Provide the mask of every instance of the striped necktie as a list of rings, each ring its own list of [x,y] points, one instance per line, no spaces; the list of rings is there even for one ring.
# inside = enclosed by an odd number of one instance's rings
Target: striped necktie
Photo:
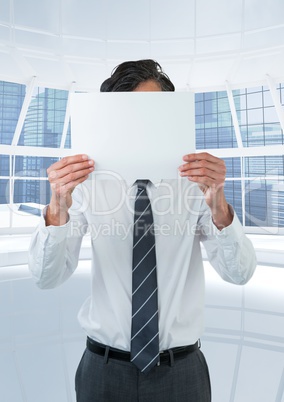
[[[158,318],[158,298],[157,279],[156,264],[155,241],[151,204],[147,194],[146,187],[149,180],[136,180],[137,190],[135,204],[133,246],[132,283],[132,318],[131,341],[131,360],[138,368],[142,372],[146,373],[155,365],[159,362],[159,341]]]

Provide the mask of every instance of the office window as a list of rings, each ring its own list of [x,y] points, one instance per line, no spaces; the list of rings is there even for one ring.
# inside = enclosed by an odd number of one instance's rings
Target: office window
[[[9,176],[10,174],[10,157],[7,155],[1,155],[0,170],[0,177],[3,176]]]
[[[228,179],[225,183],[225,187],[224,188],[225,194],[227,201],[234,209],[241,223],[243,224],[243,218],[242,211],[243,207],[242,202],[242,189],[241,182],[240,180],[236,181],[229,181]]]
[[[28,203],[31,202],[44,205],[49,203],[51,194],[50,187],[45,178],[47,178],[47,168],[58,160],[58,158],[46,157],[17,156],[15,160],[15,177],[22,179],[15,182],[14,197],[14,202]],[[28,178],[41,178],[41,181],[33,180],[22,180]]]
[[[7,228],[23,231],[38,223],[40,209],[49,202],[51,193],[46,171],[48,167],[59,159],[60,153],[48,149],[61,147],[70,148],[71,141],[70,134],[70,123],[66,128],[66,109],[68,97],[68,91],[37,87],[33,92],[22,127],[18,126],[18,121],[26,94],[25,86],[14,83],[0,82],[0,143],[9,147],[12,143],[13,138],[17,139],[16,130],[21,130],[19,134],[18,146],[28,147],[26,152],[20,148],[19,152],[14,153],[13,148],[9,151],[7,147],[2,152],[0,147],[0,188],[1,192],[0,199],[0,232],[4,233]]]
[[[245,185],[246,204],[245,206],[246,226],[271,227],[284,227],[284,190],[283,181],[275,180],[268,180],[256,179],[251,181],[247,181]]]
[[[0,179],[0,204],[5,204],[9,203],[9,197],[10,189],[9,184],[10,184],[8,179]]]
[[[8,82],[0,81],[0,144],[11,144],[15,130],[17,125],[25,94],[25,87],[26,86]]]
[[[283,107],[284,105],[284,83],[280,83],[277,89],[278,90],[280,99],[280,103],[281,103]]]
[[[280,156],[267,156],[245,157],[245,176],[250,177],[258,177],[273,176],[277,177],[284,176],[284,155]]]
[[[10,153],[6,151],[14,136],[26,92],[25,85],[2,82],[0,84],[0,144],[7,145],[0,157],[0,196],[1,228],[35,224],[35,220],[23,218],[28,214],[23,209],[21,223],[12,217],[13,208],[17,211],[22,204],[35,204],[44,205],[50,201],[50,189],[45,170],[61,156],[59,147],[70,148],[71,143],[70,122],[66,118],[66,108],[68,97],[68,91],[37,87],[32,95],[17,145],[25,147],[28,151],[14,155],[13,147]],[[245,226],[284,227],[284,159],[283,155],[268,156],[260,155],[247,157],[233,156],[232,150],[238,147],[228,97],[226,91],[200,93],[195,95],[196,141],[197,150],[204,149],[211,150],[218,149],[226,163],[227,171],[225,186],[225,193],[228,200]],[[244,147],[259,147],[269,145],[283,144],[283,133],[268,87],[263,86],[255,88],[245,88],[232,91]],[[277,90],[280,102],[284,104],[284,84],[279,84]]]
[[[241,159],[238,157],[234,158],[222,158],[224,161],[226,165],[226,177],[229,178],[241,178]]]
[[[267,87],[263,86],[264,87],[248,88],[241,93],[234,91],[234,97],[240,129],[242,136],[243,145],[247,147],[256,146],[263,146],[268,145],[283,144],[284,137],[270,92]],[[279,95],[282,96],[281,85],[279,89],[280,90]]]
[[[63,131],[68,92],[66,91],[54,89],[37,87],[34,91],[27,113],[24,125],[19,140],[19,145],[27,146],[50,147],[59,148]]]
[[[230,108],[228,98],[226,92],[223,91],[219,92],[215,92],[200,94],[196,94],[195,101],[196,136],[196,145],[197,149],[229,148],[233,148],[237,146],[237,143],[231,116]]]
[[[284,171],[284,155],[266,156],[259,155],[254,157],[223,157],[227,170],[225,186],[224,190],[228,201],[234,208],[241,222],[245,216],[244,226],[284,227],[284,203],[283,189]],[[233,90],[233,96],[243,144],[246,147],[257,147],[269,145],[283,144],[283,133],[269,89],[264,86],[259,87]],[[196,143],[197,149],[224,149],[224,155],[229,154],[229,148],[236,148],[236,141],[234,127],[232,123],[229,103],[225,92],[213,92],[204,94],[196,94],[195,100],[196,110]],[[283,84],[279,84],[278,91],[281,103],[284,101],[284,89]]]

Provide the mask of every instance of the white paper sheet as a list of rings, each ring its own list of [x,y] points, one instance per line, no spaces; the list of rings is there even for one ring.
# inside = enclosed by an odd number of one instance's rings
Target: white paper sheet
[[[134,181],[138,179],[149,179],[154,182],[161,179],[170,179],[178,177],[178,167],[183,163],[182,158],[185,154],[195,152],[194,94],[187,92],[178,93],[166,92],[126,92],[122,93],[105,93],[71,94],[71,132],[72,154],[85,153],[95,160],[96,171],[105,179],[106,175],[102,175],[103,170],[109,172],[108,176],[120,177],[128,181]]]

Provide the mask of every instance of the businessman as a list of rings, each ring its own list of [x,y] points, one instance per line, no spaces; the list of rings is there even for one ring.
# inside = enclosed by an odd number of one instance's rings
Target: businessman
[[[86,347],[76,373],[75,382],[77,402],[109,401],[114,402],[207,402],[211,401],[211,390],[208,368],[199,343],[203,328],[204,278],[200,242],[204,243],[211,265],[225,281],[241,285],[246,283],[253,274],[256,265],[255,254],[251,243],[244,233],[241,225],[232,207],[227,203],[224,193],[224,185],[226,170],[224,161],[207,153],[186,154],[186,150],[177,169],[183,180],[161,180],[157,183],[141,178],[130,184],[123,181],[101,180],[93,183],[92,173],[95,169],[95,162],[86,155],[76,155],[64,158],[50,166],[47,172],[52,191],[50,203],[45,209],[39,226],[33,236],[30,249],[29,266],[38,286],[46,289],[58,286],[70,277],[77,266],[82,238],[89,226],[92,243],[92,257],[91,294],[81,308],[78,317],[81,325],[87,335]],[[159,64],[151,59],[121,63],[101,85],[101,92],[164,91],[175,91],[174,86]],[[108,227],[109,231],[93,233],[91,228]],[[116,231],[114,223],[126,230]],[[125,200],[117,208],[119,198]]]

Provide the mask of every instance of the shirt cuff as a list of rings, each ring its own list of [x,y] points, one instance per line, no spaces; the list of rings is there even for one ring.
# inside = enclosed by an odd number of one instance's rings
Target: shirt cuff
[[[219,242],[225,245],[225,244],[234,242],[238,242],[239,240],[243,235],[243,228],[241,223],[238,218],[236,213],[231,205],[229,205],[230,210],[233,215],[233,219],[232,223],[228,226],[220,230],[214,225],[212,218],[211,219],[211,223],[213,232]]]
[[[70,224],[70,219],[68,214],[68,220],[66,224],[60,226],[56,226],[52,225],[46,226],[46,224],[45,220],[48,206],[47,206],[42,210],[42,214],[40,218],[39,229],[42,234],[46,236],[50,236],[56,239],[56,242],[61,242],[66,236],[68,232]]]

